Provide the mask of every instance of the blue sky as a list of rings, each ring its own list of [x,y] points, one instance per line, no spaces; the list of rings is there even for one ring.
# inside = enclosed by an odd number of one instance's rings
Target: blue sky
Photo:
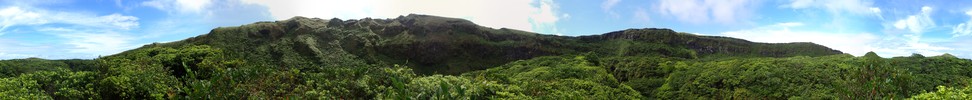
[[[734,37],[757,42],[783,43],[788,42],[811,42],[827,46],[850,54],[859,56],[869,51],[873,51],[884,57],[907,56],[915,53],[932,56],[948,53],[965,58],[972,58],[972,1],[951,0],[749,0],[0,0],[0,59],[11,59],[33,57],[52,59],[70,59],[75,58],[88,59],[116,53],[150,43],[175,41],[204,34],[217,27],[235,26],[260,21],[282,20],[297,16],[325,18],[358,19],[367,17],[376,18],[392,18],[410,13],[435,15],[468,19],[480,25],[496,28],[509,28],[541,33],[573,36],[598,34],[632,28],[669,28],[677,31],[697,34]]]

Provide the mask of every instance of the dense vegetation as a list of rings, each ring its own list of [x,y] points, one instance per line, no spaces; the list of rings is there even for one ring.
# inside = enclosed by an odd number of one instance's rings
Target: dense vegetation
[[[598,35],[572,37],[544,35],[514,30],[482,27],[465,20],[422,15],[410,15],[392,19],[328,20],[297,17],[289,20],[257,23],[235,27],[218,28],[207,34],[177,42],[149,44],[141,48],[90,60],[47,60],[35,58],[6,60],[0,61],[0,99],[302,99],[602,99],[906,99],[970,99],[972,71],[972,60],[957,58],[948,54],[928,57],[917,54],[906,57],[885,58],[872,53],[857,57],[811,43],[758,43],[726,37],[704,36],[676,32],[666,29],[630,29]]]

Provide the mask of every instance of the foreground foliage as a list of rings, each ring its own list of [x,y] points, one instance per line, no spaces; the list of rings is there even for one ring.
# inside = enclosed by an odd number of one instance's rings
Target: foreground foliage
[[[948,55],[925,57],[919,55],[908,57],[882,58],[872,53],[858,58],[846,54],[818,57],[807,57],[767,58],[763,57],[716,60],[709,61],[678,58],[638,56],[606,56],[594,54],[538,57],[533,59],[516,61],[490,69],[465,73],[459,76],[447,75],[417,75],[409,67],[367,65],[319,67],[315,69],[298,66],[277,66],[261,64],[251,64],[237,58],[227,58],[223,56],[222,50],[203,45],[177,48],[156,47],[131,51],[125,54],[110,56],[93,60],[93,64],[95,70],[72,70],[69,64],[52,64],[48,67],[40,66],[35,70],[0,79],[0,97],[27,99],[133,99],[144,98],[167,99],[233,99],[254,98],[277,99],[509,99],[561,99],[584,98],[620,99],[847,99],[910,98],[916,99],[931,98],[967,98],[968,88],[950,88],[968,86],[972,61],[953,57]],[[4,60],[0,63],[20,63],[24,60],[34,60],[45,63],[59,63],[64,61],[49,61],[37,59]],[[9,68],[18,66],[5,65],[0,67]]]

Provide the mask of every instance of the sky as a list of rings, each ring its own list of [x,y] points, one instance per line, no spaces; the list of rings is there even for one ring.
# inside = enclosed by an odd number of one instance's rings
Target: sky
[[[260,21],[271,21],[288,19],[295,16],[314,17],[325,19],[393,18],[409,14],[423,14],[467,19],[482,26],[497,28],[508,28],[547,34],[570,36],[593,35],[633,28],[667,28],[682,32],[704,35],[733,37],[758,42],[775,43],[798,42],[813,42],[860,57],[871,50],[884,57],[907,56],[915,53],[927,56],[935,56],[947,53],[964,58],[972,58],[972,1],[964,0],[0,0],[0,59],[13,59],[34,57],[49,59],[90,59],[114,54],[150,43],[176,41],[208,33],[212,28],[237,26]]]

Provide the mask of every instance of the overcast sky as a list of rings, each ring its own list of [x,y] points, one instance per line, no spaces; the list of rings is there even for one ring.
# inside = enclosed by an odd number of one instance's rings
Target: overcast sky
[[[947,1],[943,0],[720,0],[0,0],[0,59],[9,59],[33,57],[52,59],[65,59],[76,58],[89,59],[104,55],[109,55],[150,43],[175,41],[207,33],[214,28],[224,26],[237,26],[258,21],[282,20],[297,16],[349,19],[372,18],[391,18],[412,13],[433,15],[468,19],[480,25],[496,28],[510,28],[540,33],[575,36],[600,34],[624,29],[653,27],[673,29],[680,32],[741,38],[757,42],[783,43],[788,42],[812,42],[833,48],[859,57],[870,50],[884,57],[905,56],[915,53],[932,56],[948,53],[967,59],[972,56],[972,1],[962,0]]]

